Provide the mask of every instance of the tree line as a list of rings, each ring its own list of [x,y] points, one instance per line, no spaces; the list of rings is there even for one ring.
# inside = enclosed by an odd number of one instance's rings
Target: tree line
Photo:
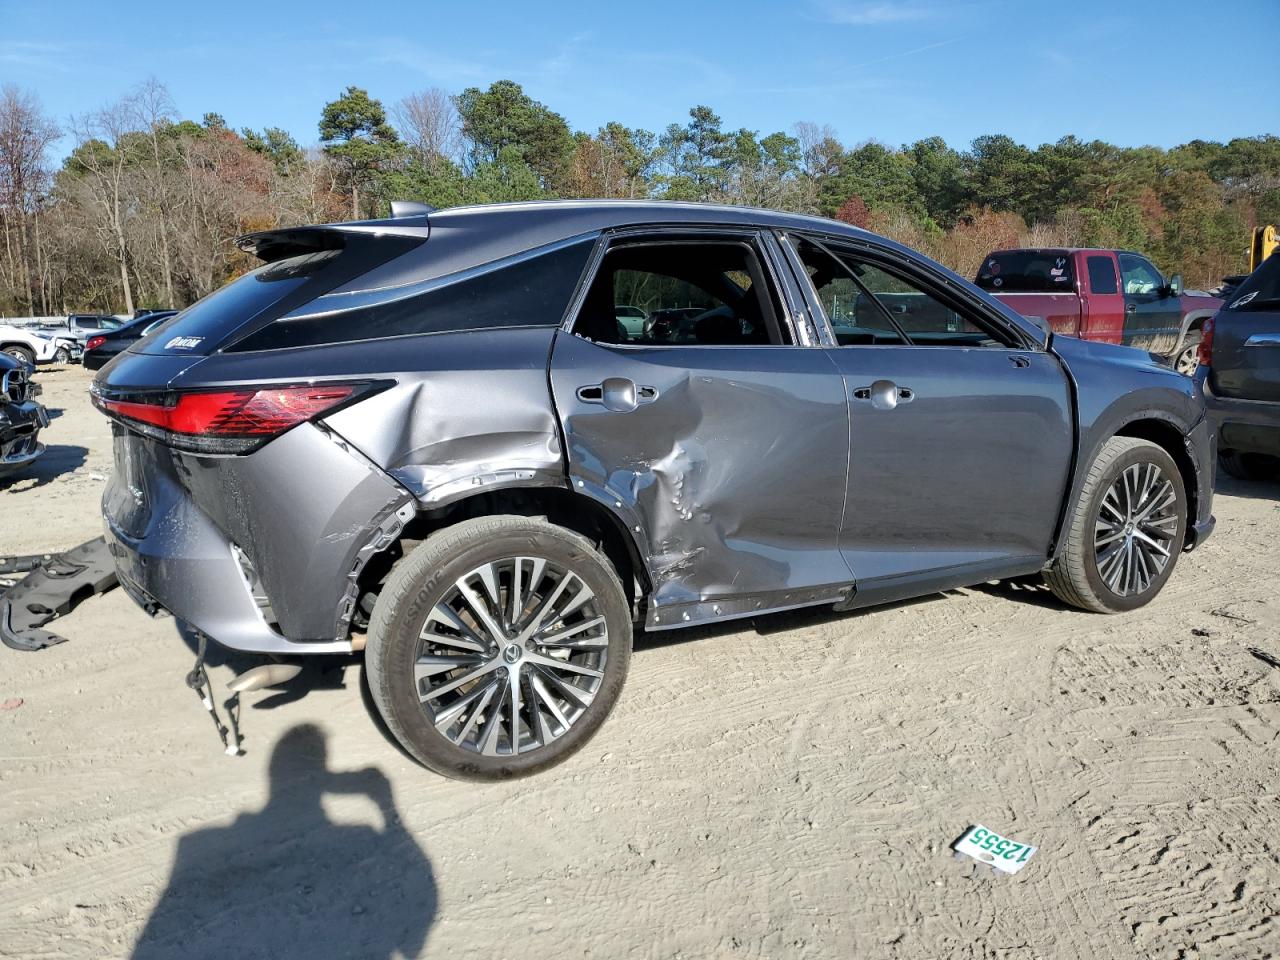
[[[44,112],[35,94],[9,85],[0,90],[0,220],[5,244],[0,269],[0,314],[42,314],[187,305],[253,266],[231,241],[243,233],[289,225],[385,215],[391,199],[418,199],[435,206],[548,198],[652,198],[744,204],[825,215],[888,235],[971,277],[985,252],[1005,245],[1068,245],[1130,248],[1149,254],[1168,273],[1181,272],[1191,287],[1209,288],[1244,268],[1248,233],[1256,224],[1280,221],[1280,138],[1271,134],[1220,142],[1197,140],[1174,148],[1124,147],[1069,136],[1031,149],[1004,135],[985,135],[959,151],[937,136],[896,147],[870,140],[847,146],[830,127],[806,121],[778,133],[728,129],[710,106],[694,106],[685,120],[657,133],[612,122],[594,131],[574,131],[563,117],[508,79],[453,94],[429,88],[387,108],[361,88],[349,87],[320,111],[317,144],[303,146],[281,128],[233,130],[217,112],[183,120],[165,86],[151,79],[108,107],[59,122]],[[49,155],[65,135],[74,146],[58,165]]]

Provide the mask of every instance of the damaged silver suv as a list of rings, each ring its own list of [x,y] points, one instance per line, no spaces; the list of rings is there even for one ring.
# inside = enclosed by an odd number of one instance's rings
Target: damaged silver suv
[[[106,530],[124,588],[147,610],[165,609],[224,646],[287,658],[364,650],[371,693],[392,731],[418,761],[451,777],[490,778],[526,774],[564,759],[593,735],[617,700],[627,672],[635,624],[654,631],[822,604],[845,610],[1002,578],[1041,573],[1063,601],[1098,612],[1129,611],[1153,599],[1179,558],[1211,532],[1212,439],[1194,385],[1136,350],[1051,336],[949,271],[890,241],[832,221],[744,208],[646,202],[564,201],[441,210],[396,204],[389,220],[266,231],[240,242],[265,265],[186,310],[106,366],[94,385],[94,401],[114,422],[116,471],[104,497]]]

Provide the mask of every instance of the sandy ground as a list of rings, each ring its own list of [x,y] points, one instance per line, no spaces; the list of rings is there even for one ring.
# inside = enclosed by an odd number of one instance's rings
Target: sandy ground
[[[242,715],[246,756],[228,759],[184,676],[193,659],[171,620],[148,620],[119,590],[84,605],[58,626],[71,642],[34,654],[0,649],[0,701],[21,697],[21,706],[0,710],[0,954],[9,957],[549,957],[1262,957],[1280,953],[1280,672],[1250,650],[1280,656],[1280,486],[1221,483],[1216,536],[1180,564],[1163,596],[1141,612],[1112,618],[1068,611],[1040,592],[992,586],[852,615],[810,613],[639,641],[623,700],[595,740],[567,764],[533,779],[492,786],[447,782],[409,763],[368,716],[358,664],[310,675],[294,689],[251,694]],[[76,369],[41,373],[47,404],[62,411],[46,434],[51,449],[34,476],[0,486],[0,536],[10,553],[66,548],[97,534],[97,502],[109,464],[108,426],[86,402],[87,373]],[[954,858],[948,846],[973,822],[1041,847],[1023,871],[1010,879]],[[226,664],[213,671],[220,690],[232,673]]]

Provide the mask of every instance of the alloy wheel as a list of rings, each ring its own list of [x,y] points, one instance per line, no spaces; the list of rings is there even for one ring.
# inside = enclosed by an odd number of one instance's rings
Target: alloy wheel
[[[578,574],[539,557],[512,557],[485,564],[458,578],[428,613],[420,631],[413,673],[418,696],[432,726],[454,745],[483,756],[515,756],[541,748],[564,735],[588,710],[603,680],[609,642],[606,620],[599,599]]]
[[[1198,368],[1198,343],[1185,347],[1178,355],[1174,364],[1175,371],[1188,377],[1194,376]]]
[[[1174,485],[1155,463],[1141,462],[1128,466],[1113,482],[1101,502],[1095,522],[1094,555],[1099,576],[1112,592],[1122,597],[1144,593],[1168,565],[1175,549],[1174,538],[1178,529],[1177,494]]]

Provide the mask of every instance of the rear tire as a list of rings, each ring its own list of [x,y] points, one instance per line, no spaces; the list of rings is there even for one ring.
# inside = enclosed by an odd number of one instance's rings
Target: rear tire
[[[375,604],[368,633],[366,667],[371,694],[389,728],[409,754],[436,773],[460,779],[489,780],[529,775],[559,763],[584,745],[604,721],[619,696],[628,668],[632,642],[631,612],[615,569],[588,539],[542,520],[515,516],[474,518],[433,534],[395,566]]]
[[[1280,479],[1280,458],[1259,454],[1242,453],[1231,450],[1219,452],[1219,464],[1224,471],[1233,478],[1246,481],[1262,481]]]
[[[1144,605],[1154,598],[1172,573],[1186,536],[1187,502],[1182,478],[1174,461],[1164,449],[1149,441],[1127,437],[1114,437],[1107,441],[1089,470],[1078,501],[1069,519],[1066,540],[1057,559],[1045,576],[1046,583],[1060,600],[1085,610],[1103,613],[1128,611]]]
[[[1172,359],[1171,365],[1175,371],[1189,377],[1194,376],[1198,367],[1198,353],[1203,333],[1199,330],[1188,331],[1187,337],[1182,347]]]

